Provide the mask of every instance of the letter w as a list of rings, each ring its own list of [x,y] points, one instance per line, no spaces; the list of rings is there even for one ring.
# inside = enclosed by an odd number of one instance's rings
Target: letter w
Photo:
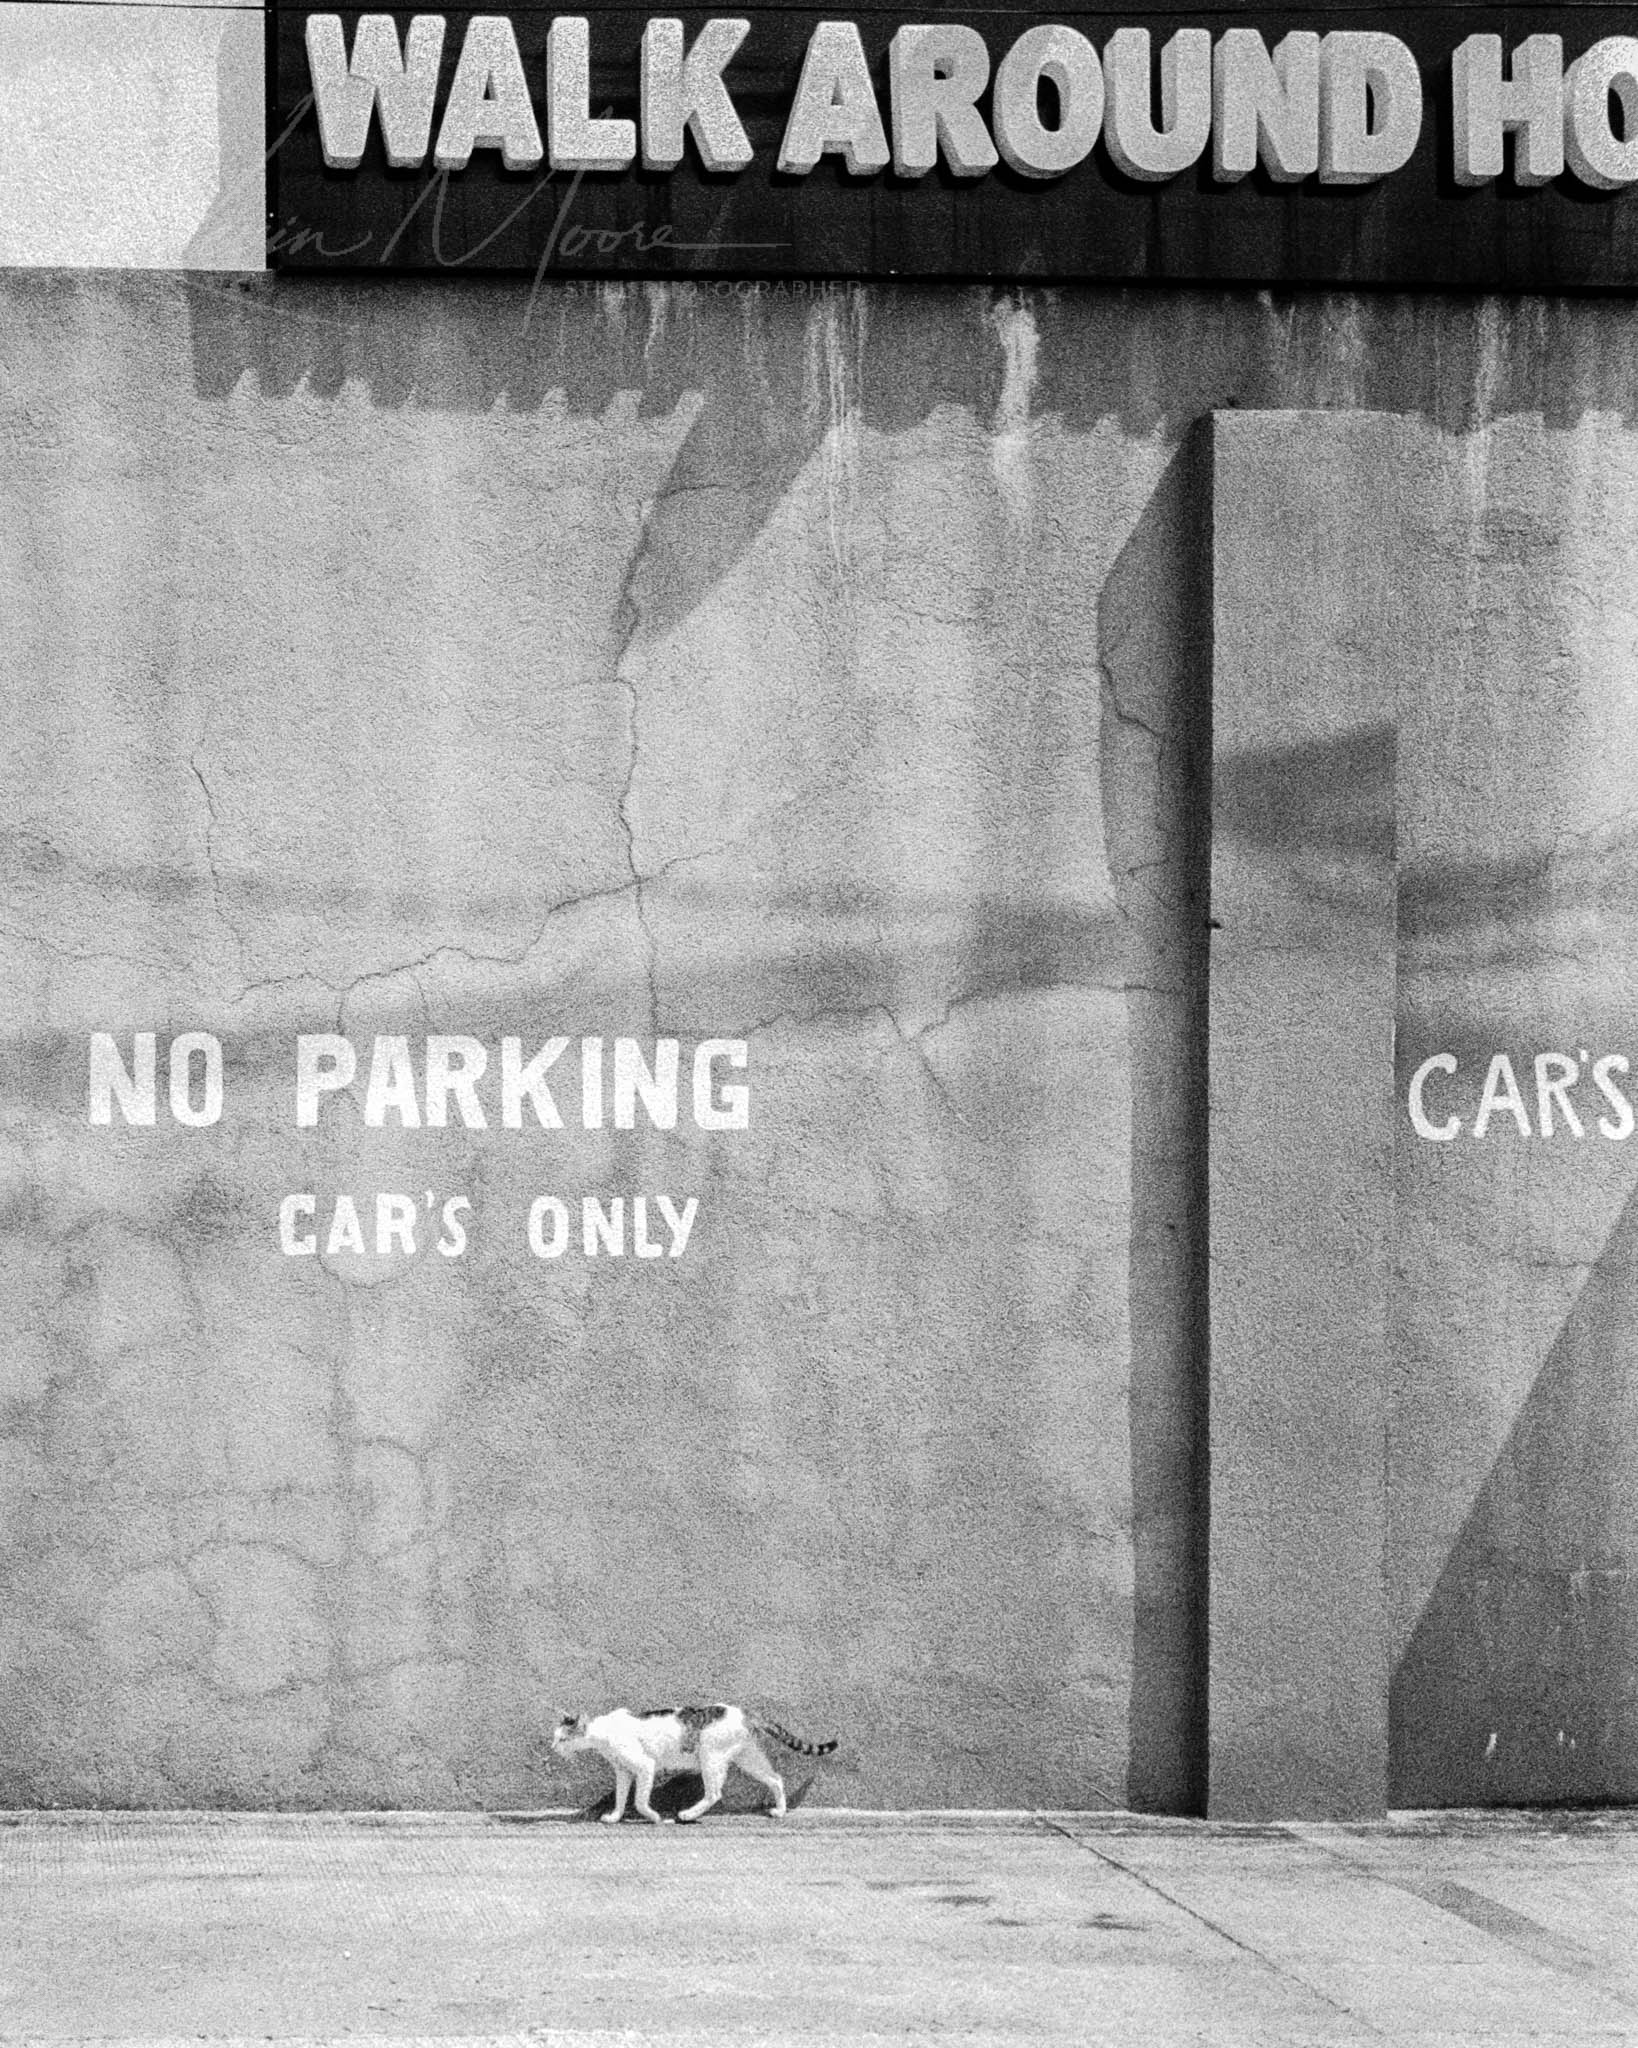
[[[339,14],[310,14],[306,24],[306,42],[325,164],[332,169],[355,169],[361,163],[373,110],[378,106],[388,165],[397,170],[419,166],[427,157],[446,24],[442,15],[415,15],[402,50],[392,16],[374,12],[359,17],[350,62]]]

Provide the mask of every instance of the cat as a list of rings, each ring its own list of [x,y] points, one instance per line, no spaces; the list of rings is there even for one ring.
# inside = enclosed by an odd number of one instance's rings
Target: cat
[[[654,1824],[670,1824],[671,1817],[654,1811],[649,1799],[656,1777],[697,1769],[704,1783],[703,1797],[676,1817],[685,1823],[696,1821],[721,1798],[729,1768],[734,1765],[774,1794],[769,1817],[782,1817],[787,1811],[785,1787],[764,1746],[765,1737],[800,1755],[818,1757],[834,1752],[838,1742],[805,1743],[774,1722],[757,1720],[735,1705],[652,1709],[640,1714],[621,1707],[594,1717],[567,1715],[559,1721],[550,1742],[558,1756],[590,1750],[606,1758],[616,1773],[614,1809],[602,1819],[614,1825],[624,1816],[629,1791],[635,1786],[635,1811]]]

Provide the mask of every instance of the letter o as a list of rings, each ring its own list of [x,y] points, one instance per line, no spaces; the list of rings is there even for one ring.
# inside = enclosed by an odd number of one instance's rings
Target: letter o
[[[169,1061],[171,1111],[176,1121],[186,1126],[201,1127],[212,1125],[220,1119],[223,1105],[223,1066],[220,1042],[214,1035],[199,1031],[182,1033],[171,1043]],[[196,1110],[191,1101],[191,1060],[196,1052],[204,1056],[204,1098],[202,1106]]]
[[[552,1259],[560,1257],[566,1249],[569,1231],[569,1215],[567,1207],[559,1198],[541,1195],[531,1206],[528,1218],[528,1234],[530,1249],[537,1258]],[[549,1214],[553,1234],[547,1239],[544,1226]]]
[[[1600,40],[1566,70],[1564,85],[1564,152],[1567,165],[1584,184],[1601,191],[1611,191],[1638,182],[1638,37],[1611,37]],[[1619,100],[1626,139],[1617,139],[1610,120],[1610,101],[1612,94]]]
[[[1041,24],[1024,31],[1009,49],[995,75],[992,118],[997,148],[1009,167],[1030,177],[1051,178],[1070,170],[1090,153],[1100,133],[1104,108],[1104,77],[1097,53],[1085,36],[1060,24]],[[1047,129],[1039,117],[1038,88],[1043,77],[1053,83],[1059,96],[1060,126]]]
[[[1425,1139],[1440,1142],[1454,1140],[1461,1130],[1460,1118],[1453,1116],[1437,1126],[1430,1120],[1425,1110],[1423,1092],[1427,1079],[1434,1071],[1454,1075],[1459,1064],[1452,1054],[1438,1053],[1424,1060],[1413,1073],[1408,1088],[1408,1109],[1411,1122],[1418,1135]]]

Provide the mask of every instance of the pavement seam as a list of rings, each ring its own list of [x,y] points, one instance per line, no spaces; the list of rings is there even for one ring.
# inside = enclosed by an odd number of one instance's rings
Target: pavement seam
[[[1384,2032],[1367,2018],[1320,1987],[1299,1972],[1281,1964],[1254,1945],[1242,1939],[1143,1873],[1075,1834],[1071,1829],[1042,1815],[1036,1815],[1037,1825],[1058,1835],[1112,1869],[1127,1876],[1281,1980],[1297,1986],[1366,2033],[1385,2039]]]
[[[1624,2012],[1638,2011],[1638,2003],[1609,1982],[1604,1965],[1592,1950],[1471,1886],[1449,1879],[1404,1877],[1350,1855],[1316,1831],[1301,1830],[1298,1836],[1351,1872],[1365,1875],[1446,1913],[1539,1964],[1591,1986]]]

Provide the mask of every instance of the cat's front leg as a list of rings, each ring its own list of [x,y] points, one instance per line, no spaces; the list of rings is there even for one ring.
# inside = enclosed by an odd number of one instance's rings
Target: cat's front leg
[[[616,1789],[613,1809],[603,1817],[604,1824],[614,1825],[619,1823],[623,1818],[632,1781],[631,1771],[616,1765]],[[643,1802],[639,1798],[639,1812]]]
[[[635,1806],[638,1814],[654,1824],[673,1824],[672,1817],[658,1813],[651,1805],[650,1796],[655,1778],[655,1765],[646,1759],[637,1769]]]
[[[728,1765],[725,1759],[702,1753],[701,1760],[703,1787],[703,1797],[679,1815],[681,1821],[688,1823],[696,1821],[720,1799],[724,1787]]]

